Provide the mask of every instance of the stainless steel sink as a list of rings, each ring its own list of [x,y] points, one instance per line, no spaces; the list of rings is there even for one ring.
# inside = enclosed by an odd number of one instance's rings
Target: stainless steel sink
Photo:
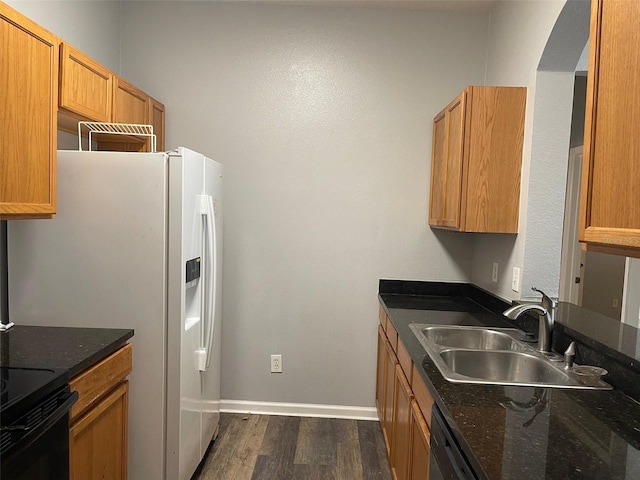
[[[526,336],[519,330],[481,327],[415,324],[409,326],[445,379],[452,382],[465,383],[529,386],[582,389],[612,389],[610,385],[598,379],[585,380],[571,371],[563,368],[563,362],[552,361],[533,347],[521,341]]]
[[[520,342],[516,341],[515,336],[522,338],[522,332],[516,329],[489,329],[478,327],[450,326],[429,326],[421,329],[421,335],[428,341],[444,347],[486,350],[521,350],[524,348]]]
[[[467,350],[444,350],[439,355],[448,368],[458,375],[475,378],[481,378],[489,382],[504,382],[512,384],[519,383],[552,384],[565,384],[570,379],[566,373],[552,366],[547,360],[526,352]]]

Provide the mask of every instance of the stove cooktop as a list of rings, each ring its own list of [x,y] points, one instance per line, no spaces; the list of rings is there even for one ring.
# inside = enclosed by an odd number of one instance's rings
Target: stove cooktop
[[[68,381],[68,372],[64,369],[41,369],[0,367],[0,409],[2,424],[9,424],[51,393],[65,385]]]

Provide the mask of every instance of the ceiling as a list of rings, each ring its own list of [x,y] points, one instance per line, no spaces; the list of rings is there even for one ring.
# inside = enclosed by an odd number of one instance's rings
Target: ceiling
[[[412,10],[449,11],[462,12],[477,12],[488,13],[497,1],[495,0],[216,0],[221,1],[245,3],[267,3],[285,5],[328,6],[380,8]]]

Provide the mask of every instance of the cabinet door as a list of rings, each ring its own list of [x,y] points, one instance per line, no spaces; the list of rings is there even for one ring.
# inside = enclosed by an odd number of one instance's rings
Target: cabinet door
[[[154,133],[156,136],[156,151],[161,152],[165,150],[165,108],[163,104],[152,98],[150,98],[150,110],[149,117],[150,123],[153,127]]]
[[[444,110],[434,118],[433,129],[432,154],[432,160],[430,190],[429,224],[436,226],[443,226],[443,221],[445,197],[445,182],[443,181],[446,177],[446,139],[445,116]]]
[[[382,429],[386,444],[389,458],[391,458],[392,452],[393,415],[394,405],[394,383],[393,379],[395,374],[395,367],[397,363],[395,354],[389,341],[385,339],[385,363],[384,367],[385,371],[384,405],[382,421]]]
[[[385,362],[386,358],[385,335],[384,330],[380,324],[378,327],[378,339],[377,358],[376,381],[376,404],[379,418],[382,419],[384,415],[385,380]]]
[[[463,231],[478,232],[517,233],[520,190],[521,163],[524,134],[524,121],[526,102],[526,89],[517,87],[495,87],[484,86],[467,88],[464,157],[464,164],[462,178],[462,198],[460,218],[460,224]]]
[[[113,85],[112,87],[113,75],[109,70],[67,43],[62,43],[61,47],[60,72],[60,107],[73,113],[86,120],[105,122],[110,122],[111,116]]]
[[[113,122],[119,123],[140,124],[149,124],[149,107],[150,97],[133,85],[118,77],[115,76],[113,102]]]
[[[465,106],[466,92],[462,92],[446,109],[446,173],[444,183],[444,188],[445,192],[442,225],[456,229],[460,227],[460,208],[462,196],[462,173],[464,134]]]
[[[602,251],[640,257],[640,163],[638,157],[640,150],[640,103],[635,98],[640,90],[640,77],[637,72],[640,61],[640,2],[624,0],[594,0],[592,4],[591,27],[591,40],[585,128],[585,142],[581,199],[581,223],[580,240]]]
[[[399,364],[395,367],[394,384],[394,402],[392,448],[393,457],[390,461],[395,480],[408,480],[409,474],[410,435],[411,435],[410,423],[411,417],[411,402],[413,398],[410,386]]]
[[[466,92],[463,92],[440,113],[434,118],[430,204],[429,225],[456,229],[460,229],[460,209],[462,197],[462,173]]]
[[[431,226],[467,232],[517,233],[520,192],[520,178],[526,97],[526,87],[490,87],[482,86],[467,88],[434,119],[429,225]]]
[[[128,395],[128,381],[124,381],[93,408],[71,426],[70,431],[70,480],[98,479],[123,480],[127,478]]]
[[[417,402],[411,401],[411,422],[410,427],[411,431],[409,461],[409,480],[428,480],[429,476],[430,448],[430,432],[427,423],[418,406]]]
[[[0,86],[0,185],[0,219],[25,218],[51,218],[56,210],[56,190],[57,111],[58,99],[57,87],[58,75],[58,38],[0,1]]]

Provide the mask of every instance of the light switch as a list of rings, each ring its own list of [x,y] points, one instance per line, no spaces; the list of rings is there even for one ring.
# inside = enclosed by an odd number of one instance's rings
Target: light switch
[[[519,292],[520,288],[520,269],[517,267],[513,267],[512,282],[512,290],[516,292]]]

